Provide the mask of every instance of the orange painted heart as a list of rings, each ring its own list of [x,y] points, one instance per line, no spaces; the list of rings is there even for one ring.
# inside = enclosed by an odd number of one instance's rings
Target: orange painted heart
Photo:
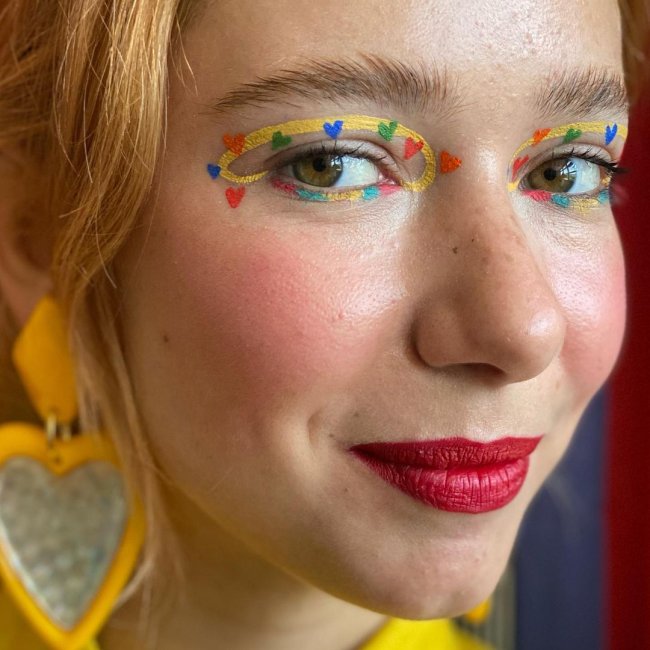
[[[246,187],[240,187],[236,188],[228,187],[225,192],[226,197],[229,204],[232,208],[237,208],[244,196]]]
[[[529,160],[529,156],[527,154],[526,156],[517,158],[513,163],[512,168],[512,178],[513,182],[514,182],[518,173],[522,166],[526,164]]]
[[[229,134],[224,134],[223,139],[224,143],[229,150],[238,155],[242,153],[245,142],[245,134],[239,133],[233,136]]]
[[[440,157],[440,162],[441,172],[443,174],[452,172],[462,165],[462,160],[456,157],[445,151],[442,151]]]
[[[414,156],[416,154],[423,148],[424,144],[423,140],[417,140],[417,141],[410,137],[408,137],[405,142],[404,157],[407,160]]]
[[[537,145],[549,134],[551,130],[550,128],[545,128],[547,129],[542,129],[536,130],[533,136],[533,146]]]

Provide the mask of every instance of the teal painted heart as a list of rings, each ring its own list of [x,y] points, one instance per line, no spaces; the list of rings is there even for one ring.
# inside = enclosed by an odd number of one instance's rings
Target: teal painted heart
[[[570,197],[563,195],[553,195],[551,199],[552,202],[557,205],[564,208],[568,208],[570,205]]]
[[[393,137],[398,125],[398,121],[392,121],[388,124],[383,122],[379,123],[378,128],[378,132],[386,141],[390,141]]]
[[[286,146],[292,142],[292,137],[283,135],[281,131],[275,131],[272,136],[272,149],[277,149]]]
[[[582,131],[579,129],[571,128],[565,133],[564,140],[564,144],[570,142],[578,138],[582,135]]]
[[[370,186],[363,189],[362,198],[365,200],[371,200],[376,198],[380,196],[380,189],[376,186]]]

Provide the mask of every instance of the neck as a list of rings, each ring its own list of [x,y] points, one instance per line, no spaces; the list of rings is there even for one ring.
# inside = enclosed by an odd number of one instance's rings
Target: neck
[[[178,650],[188,648],[195,650],[305,650],[357,650],[388,620],[385,615],[372,612],[336,598],[305,583],[266,561],[217,525],[193,504],[177,493],[173,498],[174,528],[180,549],[185,576],[185,585],[175,584],[164,567],[154,569],[151,579],[151,593],[183,594],[174,599],[173,607],[153,625],[151,647],[157,650]],[[147,609],[146,591],[142,589],[113,613],[98,638],[102,650],[143,650],[142,640],[137,634],[142,615]]]

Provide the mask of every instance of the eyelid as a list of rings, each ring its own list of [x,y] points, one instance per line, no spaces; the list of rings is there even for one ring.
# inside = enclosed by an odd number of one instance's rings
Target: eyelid
[[[612,165],[617,165],[618,161],[613,157],[607,149],[599,145],[595,145],[590,143],[579,143],[575,142],[558,145],[549,152],[541,152],[534,157],[529,159],[517,172],[517,179],[507,184],[510,191],[515,191],[520,189],[521,184],[528,175],[540,166],[558,160],[575,157],[583,159],[598,165],[610,172],[612,171],[608,165],[603,163],[605,157],[597,153],[605,153]]]
[[[385,149],[366,142],[360,142],[357,147],[343,140],[331,141],[322,140],[318,142],[295,147],[291,150],[286,150],[270,159],[265,167],[272,175],[300,161],[321,155],[358,158],[368,160],[377,166],[382,174],[386,175],[391,180],[399,183],[400,169],[395,160]]]

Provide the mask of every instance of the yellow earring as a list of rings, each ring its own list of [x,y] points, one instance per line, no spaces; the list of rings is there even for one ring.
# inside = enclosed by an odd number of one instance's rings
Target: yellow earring
[[[90,642],[111,613],[111,609],[134,569],[144,537],[144,516],[141,504],[128,498],[115,451],[107,437],[99,433],[72,433],[71,426],[78,414],[73,365],[66,338],[66,326],[59,307],[51,297],[45,296],[39,303],[15,343],[12,358],[32,402],[45,424],[43,428],[25,423],[0,424],[0,581],[4,582],[11,597],[43,640],[55,650],[78,650]]]

